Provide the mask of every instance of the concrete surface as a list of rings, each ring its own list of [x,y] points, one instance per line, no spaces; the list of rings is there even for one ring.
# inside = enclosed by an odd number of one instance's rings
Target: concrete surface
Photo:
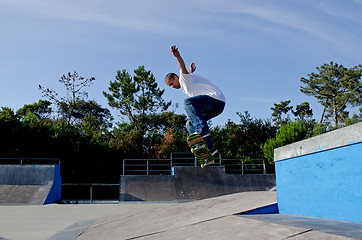
[[[117,215],[110,217],[106,217],[97,221],[84,233],[76,240],[85,239],[128,239],[142,236],[151,235],[178,229],[188,226],[197,225],[200,223],[219,219],[243,211],[271,204],[276,202],[275,192],[250,192],[248,193],[242,193],[213,198],[192,202],[185,203],[171,207],[156,209],[136,215],[129,216]]]
[[[136,203],[128,203],[120,204],[117,203],[113,204],[60,204],[38,205],[0,205],[0,239],[15,240],[45,240],[50,238],[60,232],[62,232],[60,239],[69,240],[75,239],[80,233],[84,231],[84,227],[88,226],[83,224],[88,222],[92,223],[98,218],[115,214],[121,214],[126,216],[146,211],[163,206],[177,205],[177,203],[144,203],[140,204]],[[78,235],[74,236],[73,238],[66,234],[64,230],[69,227],[77,224],[82,226],[81,230]]]
[[[279,224],[284,225],[304,228],[308,229],[313,230],[308,232],[317,232],[331,234],[339,236],[343,236],[358,239],[362,238],[362,223],[358,223],[343,221],[339,221],[326,219],[305,217],[298,216],[285,214],[265,214],[263,215],[247,215],[249,216],[242,215],[238,215],[245,218],[246,218]]]
[[[124,175],[120,176],[120,201],[186,201],[197,200],[240,192],[251,191],[265,191],[275,186],[275,176],[272,174],[240,174],[236,175],[226,174],[223,166],[210,166],[204,169],[197,167],[178,166],[174,168],[174,175],[158,175],[144,176]]]
[[[132,202],[117,204],[94,204],[62,205],[52,204],[48,205],[0,206],[0,239],[25,240],[50,240],[117,239],[155,239],[159,240],[180,239],[265,239],[269,240],[278,239],[323,239],[362,239],[362,224],[351,225],[346,222],[335,221],[333,226],[329,221],[324,227],[317,226],[316,219],[303,219],[304,225],[299,222],[292,224],[293,217],[276,214],[262,215],[243,215],[238,213],[274,203],[276,199],[276,192],[245,192],[230,195],[184,203],[162,202],[157,203],[147,202]],[[337,225],[339,229],[331,232]],[[349,234],[352,231],[354,235]]]
[[[352,239],[348,237],[316,231],[310,228],[291,226],[265,221],[248,218],[235,214],[274,203],[276,200],[275,192],[245,192],[180,204],[175,206],[170,206],[152,209],[148,211],[132,215],[117,215],[102,218],[93,223],[77,240],[110,239],[156,239],[158,240],[179,239],[272,239]]]

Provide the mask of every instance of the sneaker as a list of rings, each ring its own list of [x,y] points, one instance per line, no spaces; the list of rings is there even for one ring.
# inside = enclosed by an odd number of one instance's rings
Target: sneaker
[[[210,156],[206,159],[205,160],[204,164],[201,164],[201,168],[203,168],[209,165],[215,164],[215,163],[214,159],[212,155],[208,155]]]

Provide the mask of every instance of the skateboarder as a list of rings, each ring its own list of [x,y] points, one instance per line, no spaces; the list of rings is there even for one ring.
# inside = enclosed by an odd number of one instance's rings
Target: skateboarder
[[[166,75],[165,80],[166,84],[171,87],[177,89],[182,89],[189,97],[184,100],[184,108],[188,117],[186,125],[189,134],[197,133],[202,137],[213,156],[219,152],[210,140],[210,132],[207,121],[219,115],[223,112],[225,105],[225,98],[220,89],[216,87],[213,83],[205,78],[192,73],[196,70],[195,62],[190,65],[190,72],[186,69],[185,64],[177,48],[174,44],[171,48],[171,53],[177,59],[180,70],[180,74],[170,73]]]

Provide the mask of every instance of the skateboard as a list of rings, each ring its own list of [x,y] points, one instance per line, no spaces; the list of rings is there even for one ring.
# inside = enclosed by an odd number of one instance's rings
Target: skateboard
[[[203,168],[211,164],[214,164],[214,159],[211,153],[206,144],[202,138],[199,134],[194,133],[188,136],[187,141],[192,153],[194,154],[197,160],[200,164],[202,169]]]

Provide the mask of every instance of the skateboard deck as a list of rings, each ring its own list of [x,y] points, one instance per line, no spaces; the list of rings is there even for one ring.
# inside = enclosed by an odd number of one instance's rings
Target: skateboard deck
[[[212,155],[206,144],[202,138],[199,134],[194,133],[188,136],[187,141],[192,153],[194,154],[197,160],[200,164],[202,168],[211,164],[214,164],[214,160]]]

